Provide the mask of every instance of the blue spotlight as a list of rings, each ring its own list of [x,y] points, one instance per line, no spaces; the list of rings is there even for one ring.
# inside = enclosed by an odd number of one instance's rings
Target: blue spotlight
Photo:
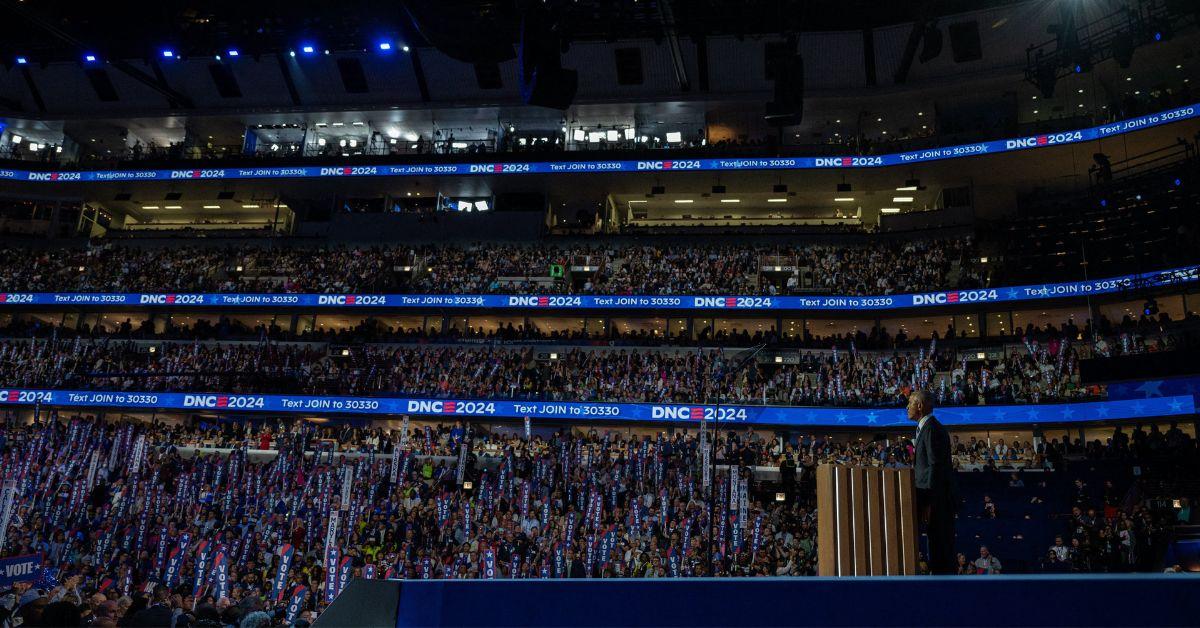
[[[87,54],[84,56],[84,60],[89,63],[92,63],[97,61],[97,57],[93,54]]]
[[[307,44],[302,46],[301,51],[306,54],[312,54],[315,52],[315,48],[312,44]]]
[[[164,49],[161,53],[162,57],[167,58],[174,58],[175,56],[174,52],[172,50],[168,49]]]
[[[23,56],[18,56],[15,60],[17,64],[22,65],[27,64],[28,62],[27,58]]]
[[[387,41],[382,41],[378,43],[378,49],[381,51],[388,51],[392,50],[392,44]]]
[[[1176,187],[1181,186],[1181,179],[1177,178],[1175,179],[1174,180],[1174,184]]]
[[[227,51],[227,56],[232,57],[238,57],[240,52],[236,49],[230,49],[228,50]]]

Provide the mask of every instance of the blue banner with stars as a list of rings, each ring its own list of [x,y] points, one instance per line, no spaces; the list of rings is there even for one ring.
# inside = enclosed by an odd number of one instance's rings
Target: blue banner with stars
[[[300,395],[257,395],[208,393],[0,389],[0,406],[40,404],[46,406],[205,411],[228,413],[260,412],[329,415],[380,416],[412,415],[434,417],[473,418],[537,418],[575,420],[692,423],[709,420],[746,425],[881,427],[911,426],[904,408],[860,408],[679,404],[576,402],[469,399],[428,399],[385,397],[332,397]],[[1191,394],[1088,402],[1037,405],[941,407],[936,414],[946,425],[970,425],[1079,422],[1193,415],[1196,402]]]

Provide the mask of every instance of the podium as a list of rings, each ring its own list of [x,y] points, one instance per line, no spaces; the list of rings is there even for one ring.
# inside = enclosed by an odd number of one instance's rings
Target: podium
[[[916,575],[918,566],[915,492],[912,468],[899,469],[823,464],[818,466],[816,475],[818,528],[818,576],[857,576]]]

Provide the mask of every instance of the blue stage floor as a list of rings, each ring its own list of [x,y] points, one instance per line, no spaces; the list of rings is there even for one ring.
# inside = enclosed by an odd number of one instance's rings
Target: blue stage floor
[[[1135,575],[1082,575],[846,578],[818,578],[426,581],[354,582],[318,622],[318,626],[354,625],[425,626],[774,626],[1193,626],[1200,625],[1200,574],[1143,574]],[[381,614],[348,616],[342,610],[361,613],[371,606]],[[388,615],[394,623],[384,624]]]

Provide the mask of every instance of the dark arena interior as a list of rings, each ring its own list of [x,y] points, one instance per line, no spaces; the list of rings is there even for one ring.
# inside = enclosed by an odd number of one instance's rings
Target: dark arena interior
[[[681,626],[1193,626],[1200,622],[1200,359],[1200,54],[1200,4],[1192,0],[462,0],[96,3],[0,0],[0,488],[0,627]]]

